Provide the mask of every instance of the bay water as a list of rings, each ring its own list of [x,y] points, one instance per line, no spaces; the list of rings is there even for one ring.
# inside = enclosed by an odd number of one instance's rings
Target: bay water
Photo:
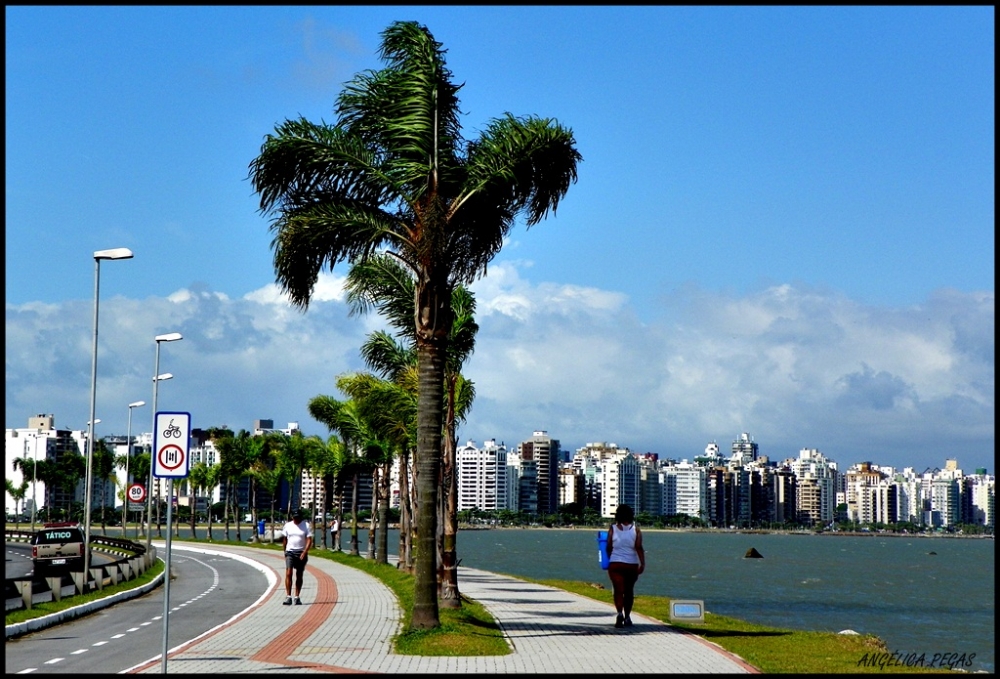
[[[995,650],[994,542],[990,539],[928,537],[848,536],[801,534],[751,534],[707,531],[689,532],[644,530],[643,535],[647,566],[636,587],[636,593],[704,601],[709,612],[781,628],[839,632],[848,629],[882,638],[892,653],[925,655],[928,663],[935,653],[976,654],[965,669],[994,672]],[[459,531],[458,556],[464,566],[539,579],[566,579],[598,583],[611,588],[606,573],[599,566],[596,529],[496,529]],[[744,558],[752,547],[764,558]],[[367,535],[361,542],[362,554],[367,548]],[[390,542],[392,553],[399,542]]]
[[[703,600],[707,611],[774,627],[833,632],[848,630],[875,635],[885,641],[891,653],[924,655],[928,663],[934,654],[976,655],[970,664],[957,665],[971,671],[995,672],[995,627],[994,540],[990,539],[910,536],[753,533],[718,531],[674,531],[649,529],[642,531],[648,564],[636,587],[636,594]],[[596,529],[509,528],[459,531],[457,546],[461,566],[536,579],[564,579],[610,585],[606,572],[599,567]],[[389,530],[389,553],[398,553],[398,530]],[[367,530],[360,529],[358,546],[362,555],[367,554]],[[764,558],[744,558],[752,547]],[[349,547],[349,535],[342,531],[342,546]],[[220,539],[224,532],[215,527],[215,536]],[[182,526],[182,536],[191,532]]]

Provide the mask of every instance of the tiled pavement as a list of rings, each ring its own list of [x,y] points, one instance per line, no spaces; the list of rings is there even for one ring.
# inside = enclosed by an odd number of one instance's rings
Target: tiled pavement
[[[303,606],[284,606],[284,561],[280,552],[242,547],[220,546],[209,549],[174,543],[171,549],[240,554],[273,571],[272,590],[238,618],[169,653],[166,670],[170,673],[208,674],[213,673],[319,672],[328,673],[432,673],[437,674],[508,673],[646,673],[753,673],[757,670],[715,645],[654,620],[633,614],[634,626],[615,630],[613,606],[563,591],[480,570],[459,568],[461,593],[482,603],[499,622],[512,648],[511,655],[484,657],[423,657],[392,654],[391,639],[400,629],[400,612],[393,593],[378,580],[358,570],[321,558],[310,559],[302,592]],[[140,673],[161,673],[163,663],[158,659],[129,670]]]

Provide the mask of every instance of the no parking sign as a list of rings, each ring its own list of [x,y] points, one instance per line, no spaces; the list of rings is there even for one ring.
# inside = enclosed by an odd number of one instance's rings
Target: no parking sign
[[[182,412],[157,412],[155,419],[154,444],[153,475],[159,478],[182,478],[187,476],[189,469],[190,413]]]

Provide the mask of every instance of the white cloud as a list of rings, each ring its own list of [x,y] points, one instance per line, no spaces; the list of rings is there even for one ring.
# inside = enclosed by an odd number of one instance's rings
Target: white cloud
[[[694,457],[713,439],[725,446],[743,431],[749,431],[772,458],[784,459],[803,447],[819,447],[845,463],[872,458],[889,464],[942,465],[945,457],[958,456],[983,467],[993,458],[993,296],[941,292],[917,308],[873,309],[834,293],[781,285],[739,298],[692,288],[682,290],[663,310],[666,321],[640,324],[623,304],[592,304],[603,292],[597,291],[571,313],[552,303],[551,285],[532,286],[505,269],[497,279],[478,284],[478,308],[503,309],[496,301],[519,297],[518,313],[483,316],[477,349],[467,369],[488,409],[478,402],[462,431],[461,438],[522,440],[533,427],[546,429],[572,448],[593,440],[614,440],[622,445],[676,457]]]
[[[671,457],[693,457],[714,439],[724,448],[743,431],[751,432],[764,454],[782,460],[804,447],[818,447],[844,465],[863,459],[899,466],[941,466],[946,457],[957,457],[964,467],[992,466],[994,446],[994,294],[941,291],[914,308],[872,308],[832,292],[781,285],[741,297],[689,287],[665,302],[656,322],[640,322],[620,292],[526,280],[517,265],[497,265],[474,286],[480,327],[476,349],[464,372],[476,383],[477,401],[458,434],[462,440],[495,438],[511,445],[542,428],[571,449],[590,441],[606,441]],[[377,316],[351,317],[344,302],[342,277],[323,275],[307,312],[292,308],[273,284],[234,299],[205,290],[179,290],[165,298],[102,300],[97,413],[104,433],[124,432],[128,402],[150,397],[156,334],[178,331],[185,340],[161,346],[161,369],[177,376],[160,390],[160,407],[190,410],[196,427],[249,428],[257,417],[300,422],[308,433],[327,433],[308,416],[306,405],[315,394],[335,394],[336,375],[363,368],[357,350],[367,333],[383,325]],[[54,413],[58,426],[81,428],[88,415],[92,327],[91,304],[80,300],[57,305],[6,305],[6,427],[22,427],[36,412]]]

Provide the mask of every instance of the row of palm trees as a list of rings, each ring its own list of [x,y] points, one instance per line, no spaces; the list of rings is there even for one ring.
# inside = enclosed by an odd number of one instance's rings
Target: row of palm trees
[[[191,496],[190,507],[195,507],[198,496],[213,496],[216,488],[223,487],[223,516],[226,540],[231,538],[231,525],[235,525],[237,541],[242,539],[240,520],[242,509],[237,500],[236,488],[246,478],[250,483],[249,507],[252,514],[253,539],[257,540],[257,491],[262,488],[272,497],[271,518],[277,514],[275,504],[280,483],[286,481],[290,488],[283,512],[291,513],[293,498],[299,498],[301,504],[317,508],[330,506],[330,491],[342,486],[345,478],[352,477],[356,482],[359,474],[370,468],[366,460],[354,457],[335,435],[324,441],[318,436],[307,437],[297,431],[290,436],[277,432],[256,436],[245,430],[236,433],[226,428],[212,428],[208,432],[219,453],[220,462],[211,466],[201,461],[191,466],[188,476],[180,482],[179,492]],[[85,475],[85,457],[77,451],[67,451],[57,459],[20,457],[13,460],[13,469],[22,472],[22,483],[16,484],[9,478],[5,479],[6,489],[18,505],[14,514],[20,518],[31,484],[41,482],[48,489],[61,489],[65,500],[65,507],[56,506],[54,493],[46,493],[51,500],[43,499],[44,521],[51,521],[53,510],[62,518],[73,518],[75,490]],[[124,501],[128,480],[120,485],[116,470],[127,468],[133,479],[147,479],[149,471],[150,452],[139,452],[129,457],[125,454],[115,456],[102,438],[95,445],[92,471],[102,490],[95,501],[105,508],[114,505],[106,495],[108,486],[118,487],[118,499]],[[325,497],[301,498],[302,471],[309,471],[314,477],[326,479]],[[106,511],[100,511],[102,530],[106,532]],[[192,510],[190,517],[192,532],[195,528],[197,514]],[[213,540],[211,520],[208,525],[208,538]],[[355,492],[355,502],[350,510],[357,513]]]

